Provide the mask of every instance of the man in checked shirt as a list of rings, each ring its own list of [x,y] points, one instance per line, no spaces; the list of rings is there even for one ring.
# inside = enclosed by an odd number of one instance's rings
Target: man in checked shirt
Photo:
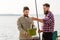
[[[53,33],[54,29],[54,16],[50,10],[48,9],[50,9],[50,5],[48,3],[44,3],[46,4],[43,4],[43,8],[45,17],[46,18],[42,19],[38,18],[40,19],[32,17],[32,21],[33,20],[43,23],[42,30],[38,30],[38,34],[39,33],[43,31],[43,35],[42,40],[52,40]]]

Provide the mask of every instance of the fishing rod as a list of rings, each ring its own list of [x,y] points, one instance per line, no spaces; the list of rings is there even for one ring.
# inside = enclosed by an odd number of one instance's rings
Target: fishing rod
[[[35,2],[36,14],[36,15],[38,19],[38,15],[37,4],[36,0],[35,1]],[[39,29],[39,22],[37,20],[38,27],[38,31]],[[40,40],[40,32],[39,34],[39,40]]]

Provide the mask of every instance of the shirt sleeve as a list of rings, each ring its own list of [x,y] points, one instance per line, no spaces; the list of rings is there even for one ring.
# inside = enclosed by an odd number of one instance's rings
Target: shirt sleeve
[[[24,33],[26,32],[22,29],[21,25],[20,20],[19,18],[17,22],[18,30],[24,32]]]
[[[49,19],[50,15],[48,15],[43,19],[43,23],[46,24],[50,22],[50,17]]]

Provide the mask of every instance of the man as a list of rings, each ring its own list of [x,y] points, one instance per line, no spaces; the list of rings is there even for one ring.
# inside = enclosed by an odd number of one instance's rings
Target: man
[[[53,34],[52,34],[54,30],[54,16],[50,10],[48,9],[50,9],[50,5],[47,3],[43,5],[43,7],[45,18],[43,19],[39,19],[32,17],[32,20],[38,21],[42,23],[43,23],[42,30],[40,31],[41,30],[37,31],[40,32],[38,33],[43,32],[43,38],[41,39],[46,40],[52,40],[52,38]]]
[[[29,16],[28,13],[29,15],[29,8],[28,7],[24,7],[23,10],[23,16],[18,19],[17,23],[20,34],[20,36],[19,34],[20,38],[19,36],[20,40],[28,40],[29,37],[30,39],[29,32],[28,34],[27,30],[33,28],[34,25],[32,20]]]

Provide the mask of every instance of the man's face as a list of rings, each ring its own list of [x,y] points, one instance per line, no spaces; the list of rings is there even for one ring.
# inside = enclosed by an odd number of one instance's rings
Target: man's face
[[[25,16],[28,16],[29,12],[29,10],[24,10],[23,12]]]
[[[47,13],[45,12],[49,11],[49,7],[43,6],[44,13]]]

